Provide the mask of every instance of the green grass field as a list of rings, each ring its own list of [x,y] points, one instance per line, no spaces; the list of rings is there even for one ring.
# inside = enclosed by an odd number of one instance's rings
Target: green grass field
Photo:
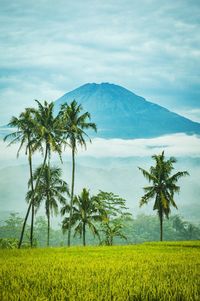
[[[0,300],[26,300],[30,301],[61,300],[87,301],[94,300],[119,300],[123,301],[128,300],[172,300],[189,301],[200,300],[200,242],[169,242],[167,243],[148,243],[140,245],[128,246],[104,247],[87,247],[55,248],[12,250],[0,250],[0,262],[1,266],[0,285]]]

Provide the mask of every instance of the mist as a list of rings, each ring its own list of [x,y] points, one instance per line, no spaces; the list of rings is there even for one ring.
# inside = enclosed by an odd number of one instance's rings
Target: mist
[[[199,202],[200,188],[199,178],[200,172],[200,157],[198,157],[200,146],[200,139],[196,136],[188,136],[184,134],[179,134],[149,139],[139,139],[131,140],[113,139],[109,140],[103,139],[94,139],[92,144],[88,144],[87,150],[83,150],[79,149],[76,158],[76,169],[75,192],[78,193],[85,187],[90,189],[91,194],[95,194],[100,190],[115,193],[127,200],[127,205],[130,211],[134,216],[141,213],[151,214],[155,214],[152,209],[153,205],[153,200],[146,206],[139,208],[139,203],[140,199],[143,194],[143,187],[148,185],[147,181],[137,167],[148,169],[153,163],[151,156],[165,150],[166,157],[175,156],[177,161],[174,172],[186,170],[191,174],[178,182],[181,188],[180,194],[175,197],[178,208],[178,212],[174,207],[171,214],[179,214],[188,220],[195,222],[199,222],[200,218],[200,206]],[[25,197],[27,190],[27,182],[29,177],[27,160],[23,150],[17,160],[16,156],[18,145],[14,145],[8,148],[4,142],[0,140],[0,216],[8,212],[18,212],[23,215],[26,211],[27,205],[25,201]],[[55,154],[52,157],[52,165],[61,167],[63,171],[63,178],[70,186],[71,178],[71,164],[70,151],[68,148],[63,154],[63,165]],[[33,159],[35,169],[42,161],[41,154],[36,154]],[[39,216],[44,214],[44,209],[42,206],[38,213]]]

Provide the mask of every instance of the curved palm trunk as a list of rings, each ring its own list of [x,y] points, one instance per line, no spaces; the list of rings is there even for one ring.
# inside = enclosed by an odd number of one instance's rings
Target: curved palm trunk
[[[37,190],[39,184],[40,178],[44,169],[44,167],[46,163],[48,152],[48,148],[46,145],[45,155],[42,167],[35,186],[34,192],[30,201],[30,203],[28,207],[28,208],[24,221],[22,228],[22,229],[19,242],[18,247],[19,248],[21,247],[24,234],[25,228],[27,221],[30,211],[31,208],[34,201],[35,193]]]
[[[30,172],[31,188],[33,194],[34,189],[33,180],[33,176],[32,161],[32,157],[30,145],[29,144],[28,150],[29,148],[29,168]],[[30,238],[31,248],[33,245],[33,236],[34,220],[34,200],[32,203],[32,210],[31,223],[31,227]]]
[[[85,238],[86,234],[86,225],[84,221],[83,223],[83,246],[86,246],[86,236]]]
[[[69,224],[68,233],[68,247],[70,247],[71,237],[71,222],[73,211],[72,213],[73,209],[73,205],[74,191],[75,174],[75,148],[76,147],[72,146],[72,176],[71,191],[70,208]]]

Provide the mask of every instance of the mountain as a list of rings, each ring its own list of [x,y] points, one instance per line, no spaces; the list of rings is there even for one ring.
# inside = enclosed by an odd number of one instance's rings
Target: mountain
[[[70,92],[63,95],[62,97],[55,101],[55,111],[58,112],[60,105],[66,102],[68,103],[75,99],[77,102],[82,104],[83,109],[91,113],[92,121],[96,123],[98,128],[98,132],[96,135],[103,138],[121,138],[125,139],[138,138],[146,138],[155,137],[167,134],[178,133],[183,132],[189,134],[200,134],[200,124],[192,121],[175,113],[170,111],[163,107],[148,101],[143,98],[124,88],[115,84],[105,83],[98,84],[94,83],[88,83]]]

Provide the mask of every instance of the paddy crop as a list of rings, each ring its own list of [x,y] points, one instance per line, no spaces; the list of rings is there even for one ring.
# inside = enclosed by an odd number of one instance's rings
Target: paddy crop
[[[9,250],[0,250],[0,262],[1,266],[0,281],[0,300],[5,301],[19,300],[42,301],[49,300],[84,301],[101,300],[99,301],[116,300],[124,301],[133,300],[174,300],[187,301],[200,300],[200,242],[179,242],[175,243],[149,243],[140,245],[128,246],[102,247],[80,247]]]

